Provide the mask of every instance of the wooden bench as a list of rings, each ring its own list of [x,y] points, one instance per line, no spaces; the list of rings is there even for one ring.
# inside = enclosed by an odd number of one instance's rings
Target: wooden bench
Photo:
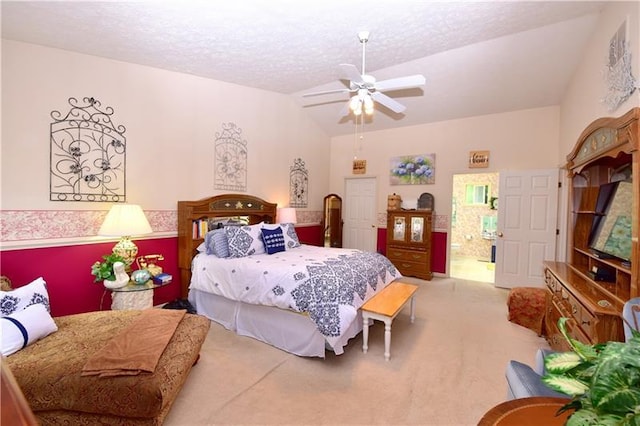
[[[413,323],[415,318],[414,313],[414,293],[418,290],[418,285],[409,284],[397,281],[390,284],[361,307],[363,322],[363,352],[367,353],[368,349],[369,319],[383,321],[385,324],[385,350],[384,355],[387,362],[390,358],[391,326],[393,320],[407,303],[411,301],[410,315],[411,323]]]

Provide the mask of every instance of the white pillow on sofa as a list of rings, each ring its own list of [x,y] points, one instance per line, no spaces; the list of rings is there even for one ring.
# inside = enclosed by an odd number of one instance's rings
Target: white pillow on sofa
[[[50,313],[50,306],[48,293],[46,287],[46,281],[41,277],[28,284],[10,291],[0,291],[0,315],[6,316],[22,310],[28,306],[35,304],[42,304]]]
[[[7,356],[12,354],[46,336],[58,330],[57,326],[45,306],[40,303],[36,303],[10,315],[0,318],[1,332],[1,351],[3,356]]]

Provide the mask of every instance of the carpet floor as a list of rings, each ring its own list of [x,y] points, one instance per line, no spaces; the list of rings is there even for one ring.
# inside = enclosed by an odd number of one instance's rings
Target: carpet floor
[[[510,358],[532,365],[536,348],[549,346],[537,333],[507,321],[507,290],[495,288],[492,284],[449,278],[435,278],[431,281],[405,278],[421,287],[416,294],[416,321],[411,325],[408,306],[393,322],[390,361],[384,359],[384,324],[376,321],[370,329],[368,354],[362,353],[362,334],[351,340],[342,356],[327,352],[326,359],[298,357],[250,338],[239,336],[214,322],[204,343],[199,362],[193,369],[165,422],[166,426],[199,425],[475,425],[487,410],[506,399],[505,367]]]

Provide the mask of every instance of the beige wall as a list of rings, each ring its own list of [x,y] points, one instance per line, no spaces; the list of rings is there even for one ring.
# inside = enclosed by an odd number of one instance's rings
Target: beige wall
[[[394,193],[400,194],[403,200],[416,200],[424,191],[433,194],[435,199],[435,213],[449,221],[451,210],[453,175],[460,173],[491,172],[507,170],[557,168],[559,123],[558,107],[549,107],[461,119],[383,131],[365,133],[361,149],[357,152],[358,158],[367,160],[367,175],[377,177],[378,183],[378,215],[386,213],[387,196]],[[390,185],[389,180],[390,159],[399,155],[436,154],[435,184],[423,185]],[[331,139],[330,176],[330,191],[344,196],[344,178],[355,176],[351,174],[354,153],[354,136],[340,136]],[[469,151],[490,150],[490,163],[487,169],[469,169],[468,164]]]
[[[177,200],[197,199],[230,191],[216,191],[213,187],[213,150],[215,133],[222,131],[222,124],[232,122],[241,128],[249,147],[247,193],[287,206],[289,198],[289,172],[295,158],[304,159],[310,178],[308,210],[322,211],[322,198],[329,192],[328,178],[329,139],[288,96],[280,94],[178,73],[18,42],[2,40],[2,182],[1,201],[3,210],[103,210],[109,207],[108,203],[49,202],[49,128],[52,110],[68,111],[68,98],[93,97],[114,109],[113,122],[126,126],[127,160],[127,201],[142,205],[145,210],[175,210]]]
[[[632,73],[640,85],[640,1],[628,1],[626,2],[611,2],[602,12],[595,30],[579,65],[573,77],[560,106],[561,125],[560,130],[560,148],[558,162],[563,165],[566,161],[566,156],[572,149],[580,134],[589,123],[598,118],[608,116],[620,116],[632,108],[640,106],[640,90],[636,90],[629,99],[614,111],[608,111],[607,106],[600,101],[607,93],[607,88],[604,76],[605,67],[608,60],[608,50],[609,42],[624,20],[628,18],[627,24],[631,53]]]

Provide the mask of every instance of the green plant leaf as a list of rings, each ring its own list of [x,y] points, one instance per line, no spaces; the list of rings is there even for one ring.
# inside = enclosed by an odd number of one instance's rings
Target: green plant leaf
[[[551,374],[558,374],[566,372],[574,368],[583,362],[582,358],[574,352],[560,352],[556,353],[552,353],[545,356],[544,360],[545,370]]]
[[[599,425],[597,413],[591,409],[587,409],[583,408],[578,411],[574,412],[568,419],[565,426],[580,426],[595,425]]]
[[[557,391],[573,396],[581,395],[587,392],[589,388],[587,383],[584,382],[572,377],[558,375],[548,374],[542,377],[542,381],[549,387]]]

